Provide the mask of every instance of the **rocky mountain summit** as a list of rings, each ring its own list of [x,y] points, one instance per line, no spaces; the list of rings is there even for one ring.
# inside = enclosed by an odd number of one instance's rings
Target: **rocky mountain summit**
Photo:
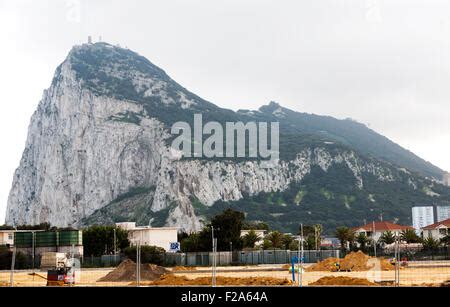
[[[31,120],[26,146],[19,166],[15,173],[8,201],[6,222],[12,225],[48,223],[57,226],[77,226],[135,220],[140,224],[156,226],[166,225],[177,226],[187,231],[197,230],[208,217],[225,207],[232,207],[246,212],[248,219],[265,221],[277,229],[295,232],[299,223],[322,223],[328,230],[339,224],[356,224],[383,214],[384,218],[409,223],[411,205],[450,202],[450,190],[439,183],[443,171],[361,124],[353,121],[296,112],[285,108],[274,102],[255,110],[234,111],[223,109],[190,92],[145,58],[132,51],[104,43],[75,46],[66,59],[57,69],[51,86],[45,92]],[[280,121],[280,160],[274,168],[262,168],[258,159],[184,159],[171,146],[170,126],[177,121],[191,122],[196,113],[202,113],[204,121],[233,122]]]

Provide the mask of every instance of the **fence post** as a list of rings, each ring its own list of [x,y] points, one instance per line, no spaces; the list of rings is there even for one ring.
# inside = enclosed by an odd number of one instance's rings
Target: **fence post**
[[[13,249],[12,261],[11,265],[10,282],[10,287],[14,287],[14,270],[15,264],[16,250],[16,246],[14,246]]]
[[[140,287],[140,266],[141,258],[140,260],[141,255],[140,250],[140,243],[138,242],[136,246],[136,277],[137,287]]]

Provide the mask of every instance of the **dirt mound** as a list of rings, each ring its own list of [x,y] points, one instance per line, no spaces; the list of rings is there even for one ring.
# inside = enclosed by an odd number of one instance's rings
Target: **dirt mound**
[[[105,276],[97,280],[100,282],[111,282],[136,281],[136,264],[132,260],[126,259],[128,260],[123,261],[119,266]],[[169,272],[164,268],[156,265],[150,264],[141,264],[141,280],[148,281],[158,280],[162,275]]]
[[[264,286],[287,285],[291,285],[292,283],[289,279],[282,279],[267,277],[249,277],[244,278],[224,277],[218,276],[216,279],[216,284],[218,285],[241,286],[239,285],[252,286]],[[204,286],[211,285],[211,277],[199,277],[194,279],[190,279],[185,276],[177,276],[169,274],[168,275],[164,275],[158,280],[144,284],[153,285],[189,285]]]
[[[172,268],[172,271],[176,272],[179,271],[194,271],[197,269],[194,267],[190,267],[180,266],[176,266]]]
[[[337,271],[337,268],[335,264],[339,262],[342,259],[336,258],[328,258],[324,260],[319,262],[307,268],[306,271],[329,271],[334,272],[332,271]]]
[[[377,284],[373,283],[366,279],[358,278],[354,278],[343,276],[334,277],[332,276],[326,276],[328,277],[323,277],[316,281],[308,285],[318,286],[323,285],[332,286],[351,285],[374,286]]]
[[[344,271],[366,271],[370,269],[371,268],[368,264],[369,256],[360,251],[356,252],[353,252],[349,254],[348,253],[340,263],[340,269]]]
[[[395,270],[395,265],[394,265],[387,259],[382,258],[380,259],[381,269],[383,271],[388,271]]]
[[[325,271],[334,272],[338,271],[338,267],[336,265],[338,262],[340,266],[340,271],[366,271],[371,269],[374,265],[369,265],[369,260],[375,258],[372,258],[360,251],[347,254],[343,259],[335,258],[328,258],[313,265],[306,269],[306,271]],[[384,271],[395,270],[395,266],[390,263],[389,260],[383,258],[379,258],[380,262],[381,270]]]

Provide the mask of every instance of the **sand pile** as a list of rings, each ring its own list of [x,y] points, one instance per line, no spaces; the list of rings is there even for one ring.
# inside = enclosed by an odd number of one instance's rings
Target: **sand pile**
[[[372,258],[360,251],[347,254],[343,259],[335,258],[328,258],[313,265],[306,269],[306,271],[324,271],[335,272],[339,269],[336,266],[337,261],[340,265],[340,271],[365,271],[369,270],[374,267],[375,264],[369,265],[369,260],[374,258]],[[380,261],[381,270],[386,271],[395,269],[395,266],[390,263],[389,260],[382,258],[378,258]]]
[[[105,276],[97,280],[100,282],[113,282],[132,281],[136,281],[136,264],[132,260],[126,259],[128,260],[123,261],[119,266]],[[141,280],[148,281],[158,280],[162,275],[168,272],[165,268],[156,265],[150,264],[141,264]]]
[[[287,279],[282,279],[267,277],[248,277],[244,278],[224,277],[218,276],[216,279],[216,284],[218,285],[241,286],[239,285],[252,286],[263,286],[286,285],[290,285],[293,283]],[[189,285],[204,286],[211,285],[211,277],[199,277],[194,279],[190,279],[185,276],[177,276],[169,274],[163,275],[160,279],[152,282],[146,283],[144,284],[153,285]]]
[[[391,264],[391,262],[387,259],[382,258],[380,259],[379,257],[379,259],[381,263],[381,269],[382,271],[386,271],[395,270],[395,265]]]
[[[337,271],[337,269],[335,265],[338,261],[339,263],[341,259],[337,258],[328,258],[324,260],[319,262],[307,268],[306,269],[307,273],[309,271],[329,271],[334,272],[332,271]]]
[[[354,285],[371,286],[375,286],[376,284],[369,281],[370,280],[359,278],[354,278],[343,276],[339,276],[335,277],[331,276],[326,276],[328,277],[323,277],[316,281],[308,285],[317,285],[315,286],[324,285],[334,286],[349,285]]]
[[[348,253],[340,263],[340,267],[341,271],[366,271],[370,269],[371,268],[368,264],[369,256],[360,251],[356,252],[353,252],[349,254]]]

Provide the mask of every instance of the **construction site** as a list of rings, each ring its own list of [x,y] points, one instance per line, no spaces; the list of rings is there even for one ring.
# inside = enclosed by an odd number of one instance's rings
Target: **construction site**
[[[234,265],[210,267],[194,267],[179,266],[165,267],[147,263],[138,265],[130,259],[125,259],[117,267],[101,268],[83,268],[77,267],[77,261],[60,254],[55,253],[44,259],[42,267],[38,270],[0,271],[0,286],[7,287],[86,286],[128,287],[145,286],[280,286],[284,287],[305,286],[366,286],[377,287],[388,286],[392,287],[397,286],[438,287],[450,286],[450,260],[410,261],[395,261],[391,259],[371,257],[361,252],[353,252],[348,254],[343,258],[327,258],[316,263],[305,263],[297,262],[289,264]]]

